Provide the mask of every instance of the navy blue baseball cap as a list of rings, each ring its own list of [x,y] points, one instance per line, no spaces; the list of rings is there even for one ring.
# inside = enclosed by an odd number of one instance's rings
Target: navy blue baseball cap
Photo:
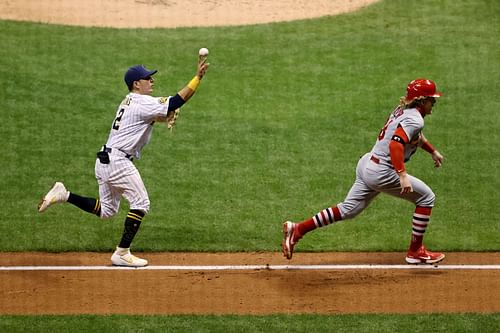
[[[157,70],[148,71],[143,65],[136,65],[131,67],[130,67],[125,74],[124,79],[126,84],[130,91],[132,90],[133,82],[141,80],[153,75],[153,74],[157,73]]]

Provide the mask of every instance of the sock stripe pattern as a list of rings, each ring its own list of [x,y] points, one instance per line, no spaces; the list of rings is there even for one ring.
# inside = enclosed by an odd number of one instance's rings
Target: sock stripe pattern
[[[323,210],[317,214],[313,217],[313,220],[317,228],[322,227],[335,222],[335,213],[331,206],[330,207]]]
[[[430,215],[431,209],[429,208],[421,207],[417,207],[414,214],[413,213],[412,230],[412,234],[416,236],[423,236],[430,221]]]
[[[96,199],[96,202],[94,207],[92,213],[99,216],[100,215],[101,207],[101,203],[99,199]]]
[[[131,211],[129,211],[128,215],[127,213],[127,218],[129,218],[137,221],[142,222],[143,216],[139,216],[141,215],[135,213]]]

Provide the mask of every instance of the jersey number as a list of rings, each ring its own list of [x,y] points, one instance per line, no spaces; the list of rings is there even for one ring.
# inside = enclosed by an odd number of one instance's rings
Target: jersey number
[[[122,117],[125,110],[123,107],[122,109],[120,109],[117,115],[117,116],[114,121],[112,127],[114,130],[118,130],[120,126],[120,122]]]
[[[388,127],[393,121],[393,120],[399,117],[404,114],[404,110],[400,107],[397,107],[393,112],[394,119],[388,119],[385,125],[381,130],[378,136],[378,141],[382,140],[385,136]]]
[[[383,139],[385,136],[388,126],[392,123],[393,119],[389,119],[386,123],[384,127],[381,130],[378,136],[378,139],[379,141]]]

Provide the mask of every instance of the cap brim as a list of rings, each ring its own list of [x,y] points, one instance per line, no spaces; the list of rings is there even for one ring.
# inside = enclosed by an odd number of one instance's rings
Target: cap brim
[[[153,70],[151,71],[147,71],[147,74],[142,77],[143,78],[154,75],[154,74],[158,72],[157,70]]]

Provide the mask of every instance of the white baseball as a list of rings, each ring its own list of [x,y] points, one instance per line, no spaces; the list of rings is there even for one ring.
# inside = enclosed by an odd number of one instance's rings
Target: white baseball
[[[209,52],[210,51],[206,48],[200,48],[199,53],[200,56],[208,56]]]

